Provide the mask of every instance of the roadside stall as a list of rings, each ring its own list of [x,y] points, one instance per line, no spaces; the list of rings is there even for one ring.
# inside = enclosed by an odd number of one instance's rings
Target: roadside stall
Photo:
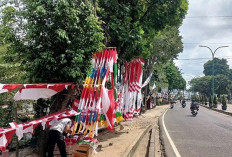
[[[58,121],[64,118],[76,116],[72,129],[71,135],[65,139],[67,153],[71,156],[91,156],[97,147],[98,142],[96,138],[98,135],[99,128],[106,128],[113,131],[115,122],[118,123],[124,120],[132,120],[134,114],[138,114],[140,112],[142,99],[141,88],[146,85],[149,81],[145,81],[145,84],[142,84],[142,77],[144,61],[140,58],[134,58],[131,62],[125,63],[123,82],[119,89],[116,88],[118,70],[117,69],[117,51],[115,47],[111,47],[109,48],[104,48],[102,52],[94,53],[92,59],[92,71],[86,78],[84,82],[82,92],[79,100],[73,98],[72,108],[63,110],[25,123],[19,124],[15,122],[11,122],[9,128],[0,128],[0,150],[4,152],[11,141],[14,134],[16,134],[19,140],[27,133],[33,134],[35,129],[38,125],[42,125],[43,129],[52,126],[54,121]],[[14,97],[14,101],[25,100],[37,100],[41,98],[48,99],[54,95],[69,87],[74,88],[76,84],[70,83],[51,83],[49,84],[0,84],[0,93],[7,92],[14,90],[18,90]],[[59,156],[59,152],[56,148],[53,154]]]

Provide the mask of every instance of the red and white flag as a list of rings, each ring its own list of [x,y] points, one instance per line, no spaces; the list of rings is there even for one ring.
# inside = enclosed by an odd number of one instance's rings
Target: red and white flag
[[[8,145],[11,141],[14,134],[16,130],[11,128],[6,128],[8,129],[4,129],[3,131],[0,131],[0,150],[5,150]]]

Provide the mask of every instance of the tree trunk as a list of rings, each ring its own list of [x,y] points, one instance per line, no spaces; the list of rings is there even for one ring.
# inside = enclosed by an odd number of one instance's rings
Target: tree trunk
[[[41,124],[39,129],[40,133],[38,137],[37,144],[38,156],[45,157],[46,157],[46,153],[48,148],[48,138],[49,128],[47,128],[44,130],[42,130],[42,127]]]

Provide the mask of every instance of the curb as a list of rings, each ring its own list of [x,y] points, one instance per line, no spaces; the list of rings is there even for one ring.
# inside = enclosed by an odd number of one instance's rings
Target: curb
[[[169,141],[168,140],[167,136],[164,130],[162,121],[163,115],[165,112],[159,117],[158,121],[159,133],[159,137],[161,148],[160,147],[161,151],[161,156],[164,157],[174,157],[175,155],[175,153]]]
[[[122,154],[122,157],[132,157],[141,140],[148,131],[149,130],[151,129],[152,125],[149,125],[140,135],[136,137],[136,138],[131,145],[130,145],[128,150],[130,151],[126,151],[126,152]]]
[[[211,110],[221,113],[231,116],[232,116],[232,113],[231,112],[227,112],[222,110],[217,109],[208,107],[209,106],[199,105],[201,106],[210,110]]]
[[[163,128],[162,123],[162,116],[160,116],[158,120],[159,131],[159,135],[161,147],[162,155],[163,157],[167,157],[167,155],[166,151],[164,147],[165,147],[165,144],[163,135],[163,131],[162,128],[163,130],[162,126]]]
[[[149,150],[148,157],[155,157],[155,130],[153,127],[151,130],[149,142]]]

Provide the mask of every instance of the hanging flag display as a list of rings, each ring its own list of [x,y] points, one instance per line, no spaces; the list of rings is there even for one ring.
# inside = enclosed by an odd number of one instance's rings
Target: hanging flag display
[[[156,88],[156,84],[154,83],[152,87],[152,90]]]
[[[153,73],[153,71],[148,77],[144,83],[142,84],[142,88],[146,86],[150,81],[152,77]]]
[[[104,48],[102,52],[94,53],[92,59],[92,69],[90,74],[85,79],[81,95],[79,100],[75,99],[73,100],[72,109],[62,111],[28,122],[22,124],[18,124],[14,122],[10,123],[10,127],[6,129],[0,128],[0,150],[4,150],[10,142],[15,133],[20,141],[24,134],[29,133],[33,134],[34,129],[40,124],[42,125],[43,129],[57,123],[60,119],[73,116],[76,116],[72,129],[72,134],[83,134],[85,138],[78,142],[74,140],[74,143],[89,143],[91,146],[99,141],[93,139],[94,135],[98,135],[98,127],[104,127],[113,130],[115,122],[118,123],[124,120],[132,120],[134,114],[138,114],[141,109],[141,104],[142,100],[141,89],[144,85],[142,85],[142,80],[144,60],[140,58],[136,58],[131,61],[124,64],[124,72],[122,84],[118,89],[116,89],[118,68],[117,67],[117,52],[116,48]],[[0,93],[7,92],[19,88],[18,92],[14,96],[14,101],[23,100],[37,100],[40,98],[49,98],[59,92],[73,85],[72,83],[62,83],[54,84],[17,84],[13,85],[7,84],[0,84]],[[144,83],[149,82],[149,78]]]
[[[127,63],[127,61],[124,66],[124,73],[122,86],[120,87],[118,97],[117,106],[119,110],[119,113],[122,112],[125,119],[126,120],[131,120],[133,119],[133,115],[140,112],[141,108],[142,97],[141,94],[142,78],[142,74],[143,72],[142,67],[144,64],[145,63],[143,59],[139,58],[135,58],[131,62]],[[122,115],[118,115],[119,117]],[[116,118],[117,120],[117,115]]]
[[[115,86],[117,73],[117,53],[116,48],[105,48],[102,52],[94,53],[92,61],[92,71],[85,80],[80,100],[78,106],[76,103],[77,111],[81,113],[76,117],[74,131],[73,129],[73,133],[82,133],[90,138],[97,134],[98,128],[99,126],[103,127],[107,127],[109,130],[113,130],[115,117],[115,100],[117,99],[117,95]],[[78,126],[79,123],[79,128]]]

